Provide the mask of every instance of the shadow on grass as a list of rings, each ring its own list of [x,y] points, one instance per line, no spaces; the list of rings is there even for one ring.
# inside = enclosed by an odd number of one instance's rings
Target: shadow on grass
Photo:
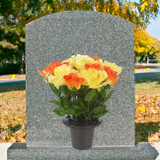
[[[19,130],[19,128],[20,130],[22,126],[19,124],[13,127],[9,127],[9,129],[13,132],[15,132]]]
[[[136,76],[135,79],[135,83],[149,83],[156,82],[156,84],[160,85],[160,73],[159,73],[152,75],[148,75]]]
[[[158,123],[135,123],[135,134],[136,132],[135,137],[135,141],[138,142],[148,142],[148,137],[151,136],[152,133],[153,135],[160,130],[160,122]],[[160,136],[159,139],[160,141]]]
[[[135,65],[135,69],[141,69],[146,68],[144,69],[148,68],[155,69],[159,69],[160,67],[160,65],[155,66],[145,65],[147,66],[139,65]]]
[[[0,86],[0,93],[12,91],[24,91],[25,89],[25,85],[18,85],[16,86]]]

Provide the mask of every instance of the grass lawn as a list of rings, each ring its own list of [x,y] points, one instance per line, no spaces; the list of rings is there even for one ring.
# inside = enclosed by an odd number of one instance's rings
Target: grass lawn
[[[135,127],[136,137],[135,141],[137,142],[142,141],[160,141],[160,74],[155,74],[157,75],[147,76],[136,76],[135,81]],[[25,88],[24,84],[19,86],[8,86],[0,87],[0,99],[2,99],[2,101],[0,101],[0,142],[8,142],[8,141],[13,143],[17,141],[18,142],[25,142],[26,140],[26,125],[25,92]]]
[[[135,79],[135,94],[139,94],[137,95],[142,94],[140,95],[144,94],[148,94],[151,95],[156,94],[160,94],[160,73],[152,75],[139,76],[136,76]]]

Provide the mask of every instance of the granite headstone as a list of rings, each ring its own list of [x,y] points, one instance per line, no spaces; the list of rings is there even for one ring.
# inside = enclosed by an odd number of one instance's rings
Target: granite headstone
[[[148,144],[139,144],[135,146],[135,116],[134,109],[135,105],[134,92],[134,25],[130,22],[115,16],[103,13],[92,11],[68,11],[49,15],[34,21],[26,25],[26,100],[27,122],[27,144],[14,144],[8,151],[8,155],[9,159],[35,158],[40,157],[48,159],[68,159],[77,157],[78,160],[84,153],[79,155],[77,151],[71,147],[71,143],[69,130],[62,122],[61,118],[53,112],[55,106],[49,102],[55,97],[49,86],[43,81],[41,76],[37,72],[38,69],[43,70],[43,68],[53,61],[64,60],[74,55],[79,54],[93,56],[97,56],[103,59],[123,67],[119,82],[114,87],[115,92],[106,104],[109,111],[103,118],[102,124],[96,128],[94,136],[93,147],[90,151],[86,151],[86,159],[92,155],[93,158],[106,159],[119,159],[138,159],[154,159],[154,149]]]

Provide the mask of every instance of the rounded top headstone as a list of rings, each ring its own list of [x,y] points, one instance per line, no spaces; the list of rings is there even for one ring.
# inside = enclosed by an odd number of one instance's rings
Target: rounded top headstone
[[[59,12],[45,16],[41,18],[35,20],[27,24],[26,25],[26,26],[31,25],[34,23],[38,23],[40,21],[54,19],[60,19],[64,18],[69,19],[77,19],[81,17],[83,17],[87,20],[91,18],[92,19],[101,18],[102,16],[103,20],[106,19],[111,19],[113,21],[121,21],[126,23],[130,23],[133,24],[133,23],[117,16],[101,12],[94,11],[78,10],[80,11],[75,10],[77,11],[67,11]]]
[[[53,108],[56,107],[49,102],[55,98],[48,85],[43,80],[41,76],[37,72],[37,70],[42,70],[52,62],[60,60],[62,61],[74,55],[79,54],[91,56],[97,56],[110,62],[115,63],[123,68],[118,84],[114,86],[115,92],[111,99],[107,101],[107,104],[109,112],[104,118],[103,124],[106,129],[102,128],[100,129],[99,138],[95,140],[95,143],[109,145],[134,145],[134,101],[134,25],[130,22],[118,17],[104,13],[92,11],[65,11],[46,16],[27,24],[26,29],[26,95],[27,117],[27,145],[53,145],[57,143],[65,144],[69,142],[69,135],[63,134],[65,131],[65,127],[61,127],[61,121],[59,117],[53,113]],[[51,126],[56,126],[56,130]],[[47,134],[47,136],[43,136]]]

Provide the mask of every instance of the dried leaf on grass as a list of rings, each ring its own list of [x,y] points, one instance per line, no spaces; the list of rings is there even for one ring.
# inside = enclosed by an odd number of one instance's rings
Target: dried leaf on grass
[[[12,142],[10,143],[19,142],[26,142],[26,124],[25,93],[25,87],[23,86],[17,86],[20,88],[15,87],[3,88],[0,89],[4,92],[0,93],[0,97],[3,101],[0,101],[0,142]],[[160,94],[148,95],[141,95],[137,94],[136,96],[135,94],[135,111],[136,133],[136,141],[160,141]]]
[[[136,131],[136,142],[143,141],[147,141],[151,142],[160,141],[160,94],[155,95],[155,94],[153,95],[136,95],[135,102],[135,113]],[[142,105],[145,109],[145,112],[144,112],[138,108],[142,107]]]
[[[9,142],[13,143],[18,142],[26,142],[26,128],[25,130],[26,122],[26,117],[25,98],[25,87],[23,86],[13,87],[9,86],[11,87],[6,88],[1,87],[1,93],[0,93],[2,101],[0,101],[0,142]],[[6,92],[5,93],[5,88],[8,91]]]
[[[138,123],[142,123],[159,122],[160,124],[160,95],[135,95],[139,97],[135,99],[135,122]]]

